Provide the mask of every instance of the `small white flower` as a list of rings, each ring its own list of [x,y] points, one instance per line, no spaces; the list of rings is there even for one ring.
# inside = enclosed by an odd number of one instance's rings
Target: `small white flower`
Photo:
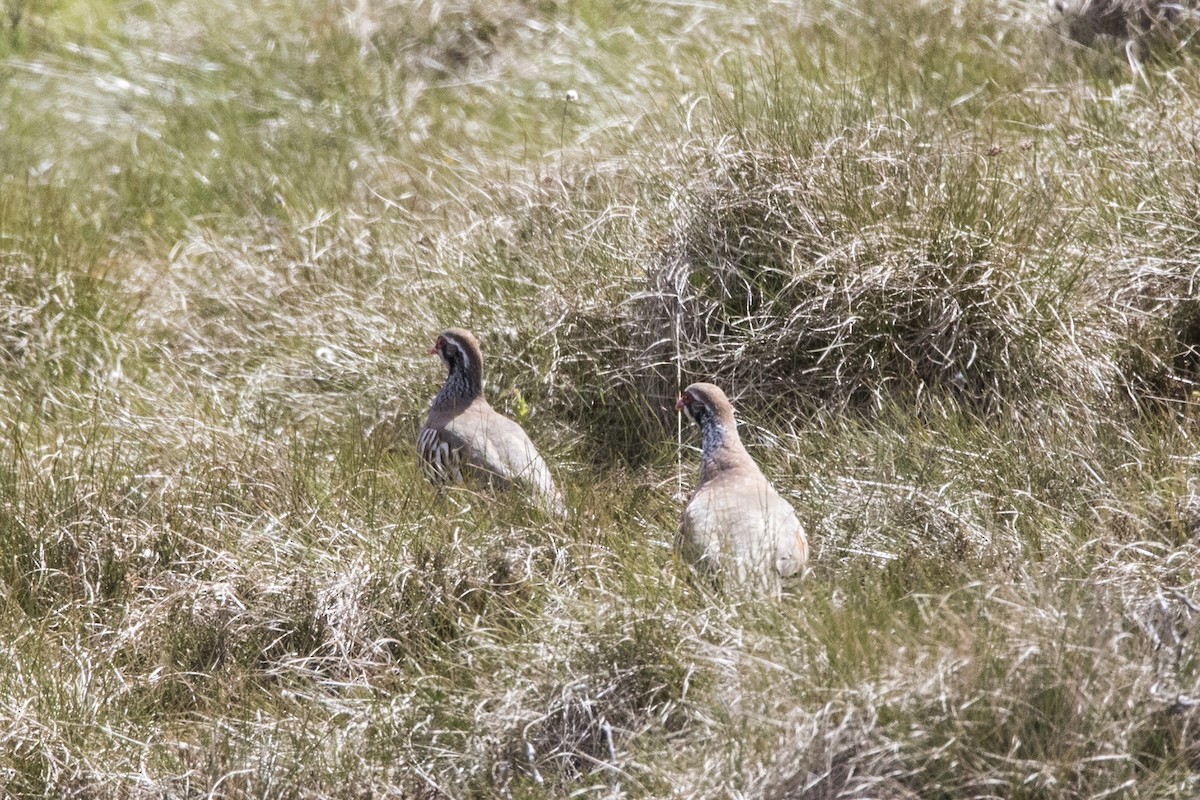
[[[565,100],[569,103],[573,103],[578,101],[578,93],[575,89],[571,89],[566,91],[565,96]]]

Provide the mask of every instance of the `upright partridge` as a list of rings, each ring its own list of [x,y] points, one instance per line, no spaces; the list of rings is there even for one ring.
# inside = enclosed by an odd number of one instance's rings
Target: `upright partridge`
[[[731,404],[721,389],[709,383],[695,383],[685,389],[676,405],[700,428],[702,444],[700,484],[682,514],[675,549],[682,559],[708,573],[719,573],[744,588],[780,595],[781,579],[802,572],[808,557],[808,546],[805,534],[792,506],[775,491],[741,443]]]
[[[530,493],[535,504],[551,515],[566,516],[566,509],[545,462],[528,436],[518,423],[497,413],[482,395],[483,368],[481,351],[475,336],[462,328],[449,328],[439,335],[430,353],[441,356],[449,368],[446,381],[434,399],[417,441],[418,455],[425,471],[433,483],[463,482],[465,476],[487,485],[505,488],[518,485]]]

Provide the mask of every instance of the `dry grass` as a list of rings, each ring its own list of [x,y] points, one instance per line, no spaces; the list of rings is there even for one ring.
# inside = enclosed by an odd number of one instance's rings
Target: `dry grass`
[[[16,797],[341,797],[1192,798],[1198,792],[1200,521],[1195,395],[1198,376],[1196,66],[1187,47],[1138,63],[1144,75],[1132,86],[1121,53],[1073,49],[1036,4],[949,0],[764,4],[300,1],[289,3],[9,3],[0,41],[0,634],[0,795]],[[711,595],[670,558],[670,540],[697,458],[670,411],[679,382],[713,378],[735,396],[748,446],[811,532],[815,570],[776,606]],[[574,510],[570,521],[544,520],[514,498],[428,488],[407,448],[442,375],[424,352],[446,324],[475,328],[484,344],[492,403],[523,422],[550,460]]]

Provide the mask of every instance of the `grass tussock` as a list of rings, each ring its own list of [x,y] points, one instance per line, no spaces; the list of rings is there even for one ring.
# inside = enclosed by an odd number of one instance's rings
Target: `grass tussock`
[[[645,305],[649,320],[637,319],[679,350],[684,370],[735,387],[754,385],[774,401],[797,407],[877,407],[885,397],[931,387],[985,409],[1053,387],[1067,395],[1079,390],[1084,354],[1064,321],[1081,305],[1073,264],[1062,264],[1056,249],[1066,234],[1067,220],[1056,219],[1053,187],[1010,187],[993,175],[985,152],[955,152],[955,147],[876,130],[869,140],[893,139],[892,150],[910,157],[878,159],[865,135],[848,131],[815,158],[773,157],[756,153],[717,153],[692,209],[686,212],[650,277],[659,289]],[[670,349],[659,346],[657,362],[673,361]]]
[[[1187,798],[1197,795],[1198,466],[1197,80],[1185,4],[1062,4],[1119,47],[1082,50],[1054,29],[1056,15],[1033,3],[950,0],[752,4],[270,1],[255,3],[9,3],[0,21],[0,686],[0,795],[16,797],[444,797]],[[715,380],[734,397],[747,447],[809,531],[813,570],[777,604],[724,596],[694,581],[670,553],[680,506],[696,479],[695,440],[672,413],[676,390],[694,380]],[[475,329],[484,345],[488,399],[530,431],[570,502],[570,519],[546,519],[519,499],[465,487],[438,492],[421,478],[411,445],[444,370],[427,348],[446,325]]]
[[[1163,2],[1159,0],[1052,0],[1050,7],[1063,31],[1071,39],[1085,45],[1093,45],[1098,38],[1111,40],[1131,46],[1128,52],[1160,50],[1176,50],[1188,44],[1197,29],[1198,18],[1196,4],[1191,2]]]

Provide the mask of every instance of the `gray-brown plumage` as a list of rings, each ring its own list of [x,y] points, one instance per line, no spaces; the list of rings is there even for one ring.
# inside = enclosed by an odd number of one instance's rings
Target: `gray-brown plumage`
[[[471,479],[487,485],[507,488],[516,485],[529,492],[535,504],[548,513],[564,517],[567,511],[544,460],[519,424],[495,411],[483,396],[483,367],[481,350],[475,337],[465,329],[451,328],[440,333],[430,353],[441,356],[449,368],[446,381],[434,399],[427,418],[418,435],[417,446],[419,458],[426,473],[436,485]]]
[[[701,429],[702,449],[700,483],[682,514],[675,549],[683,560],[707,572],[715,572],[742,587],[780,594],[782,579],[803,572],[808,556],[808,546],[805,534],[792,506],[776,492],[740,442],[731,404],[722,390],[708,382],[688,385],[676,405]]]

